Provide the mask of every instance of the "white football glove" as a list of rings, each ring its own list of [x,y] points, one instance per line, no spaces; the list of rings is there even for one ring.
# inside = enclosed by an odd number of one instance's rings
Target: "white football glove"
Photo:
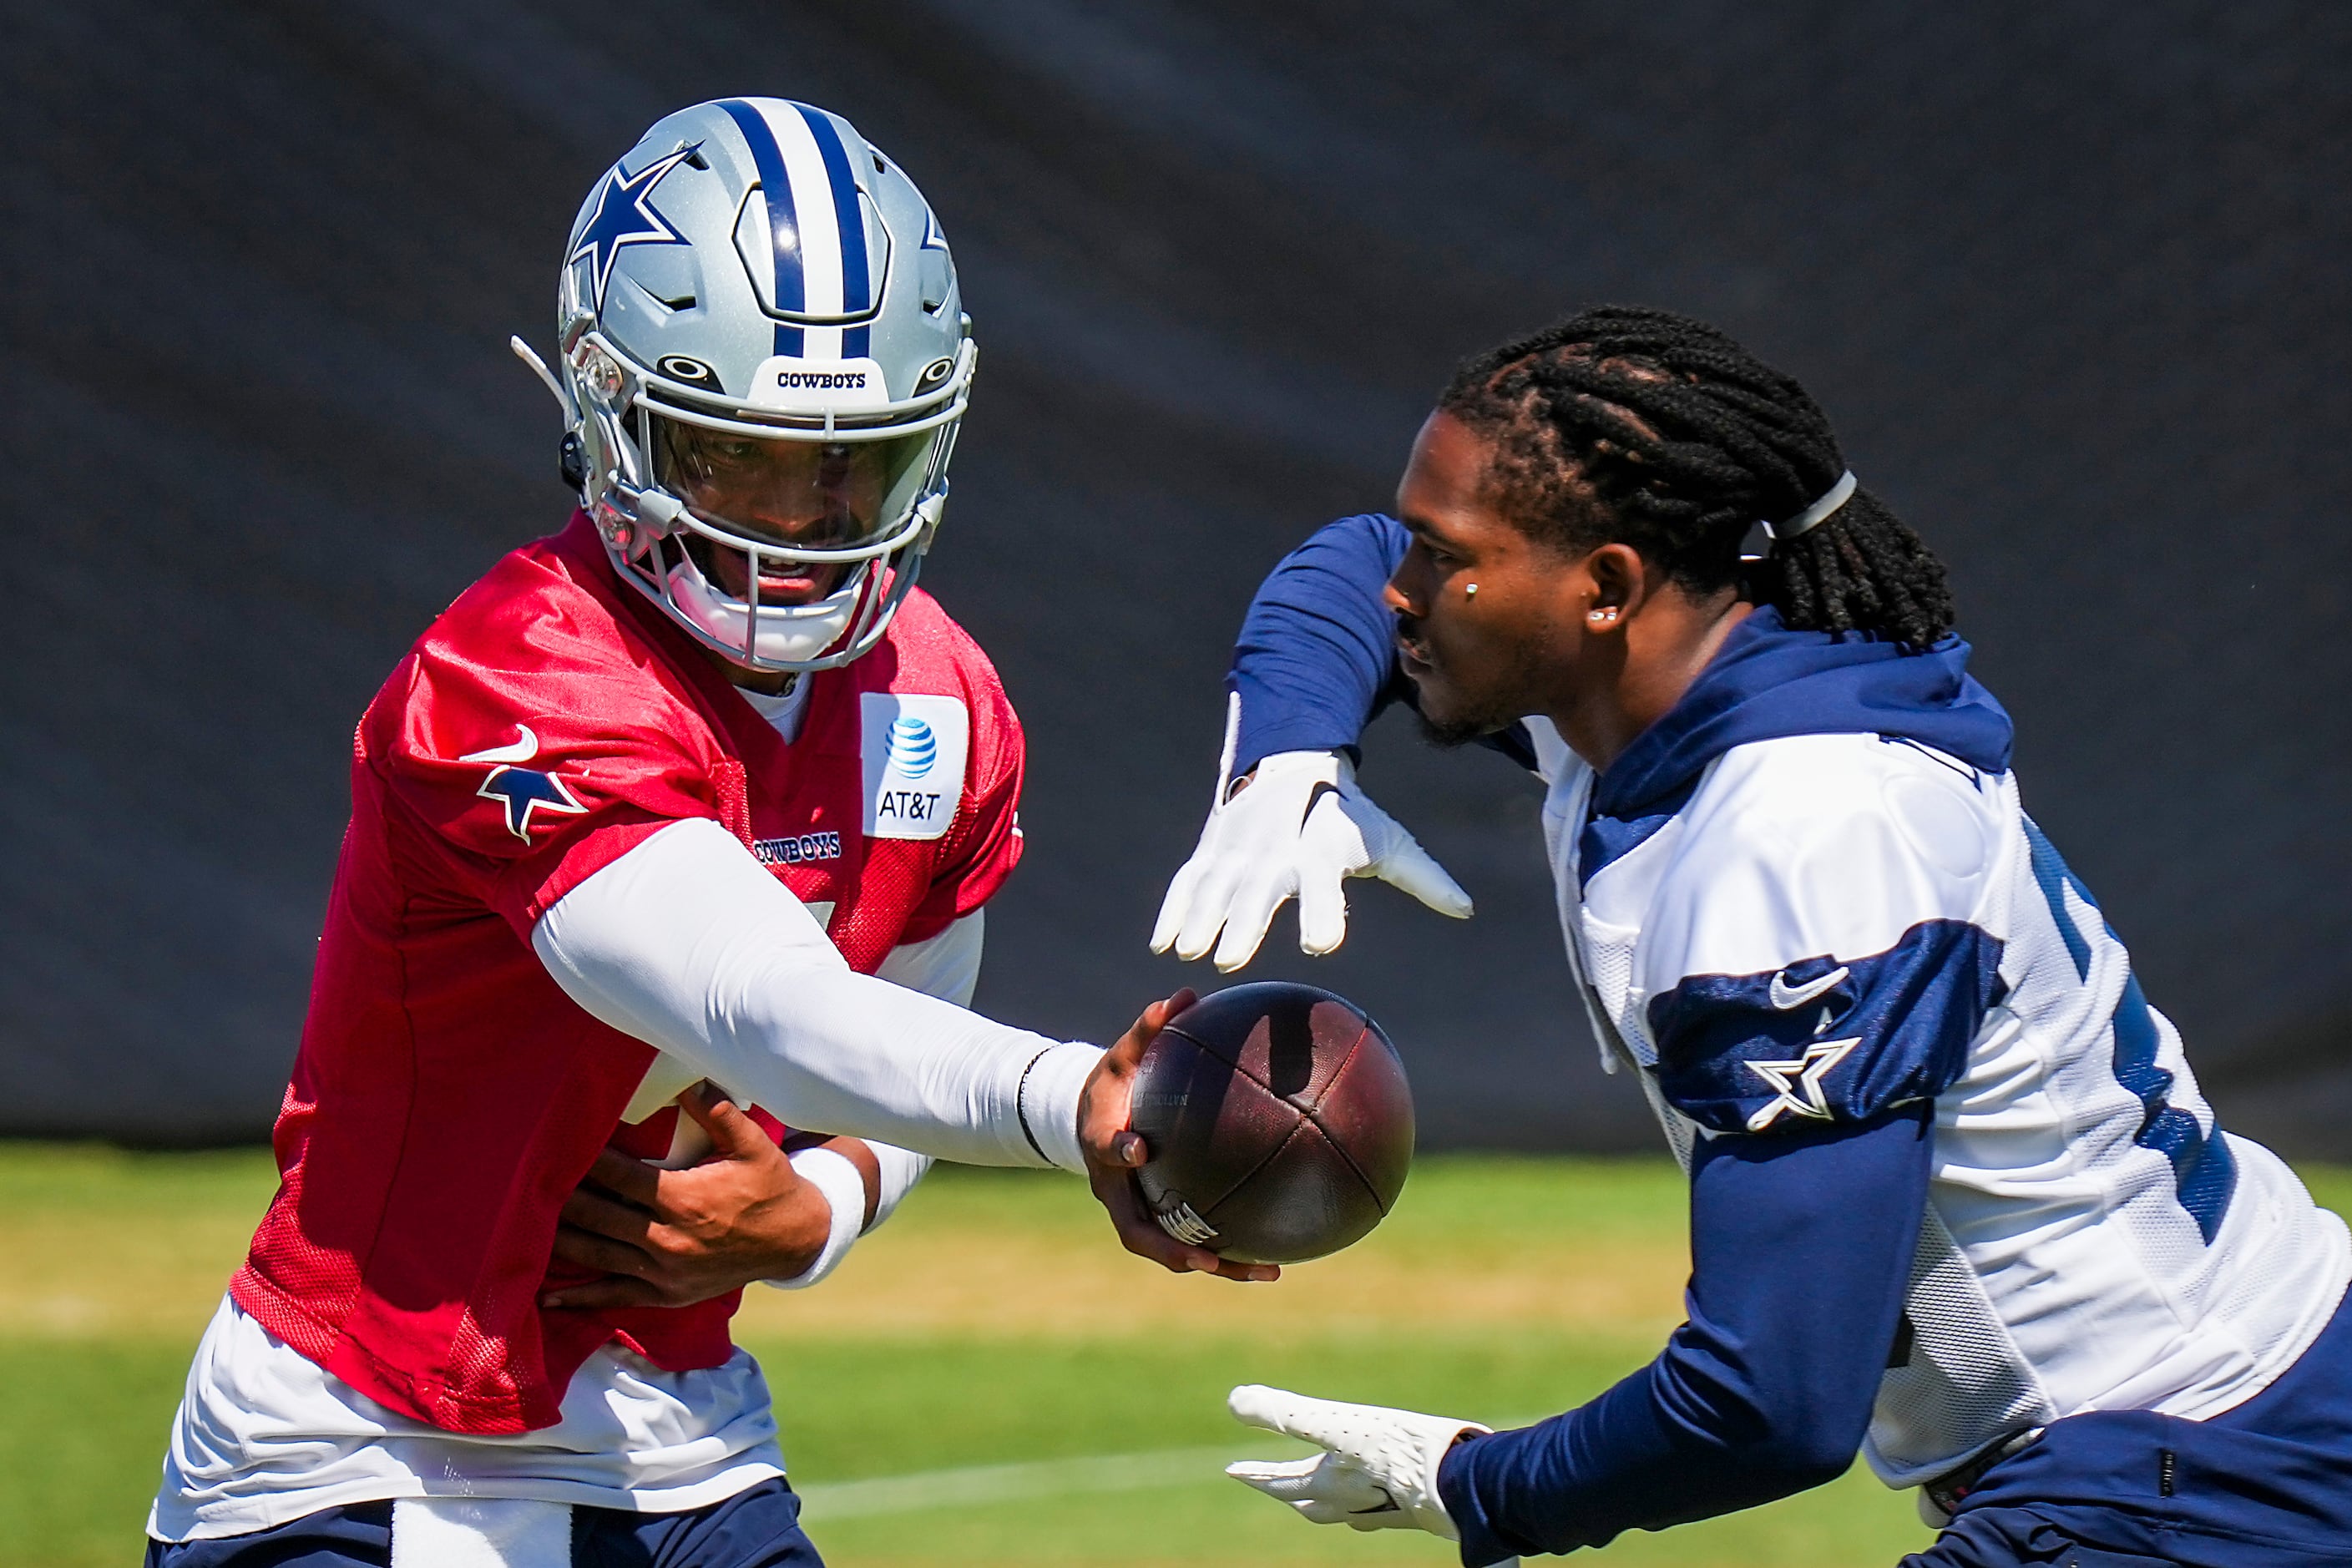
[[[1465,1433],[1488,1434],[1484,1425],[1394,1409],[1316,1399],[1262,1385],[1241,1385],[1229,1394],[1229,1410],[1240,1422],[1319,1445],[1326,1452],[1293,1462],[1242,1461],[1227,1466],[1226,1474],[1289,1506],[1313,1523],[1345,1523],[1354,1529],[1417,1528],[1454,1542],[1460,1536],[1438,1496],[1438,1468],[1446,1451]]]
[[[1472,899],[1413,837],[1355,785],[1351,763],[1333,751],[1274,753],[1259,763],[1247,787],[1227,798],[1241,714],[1239,695],[1232,695],[1217,789],[1194,853],[1172,879],[1154,929],[1150,950],[1198,960],[1215,943],[1214,964],[1222,973],[1239,969],[1255,955],[1277,909],[1295,895],[1298,900],[1301,951],[1314,956],[1334,952],[1345,939],[1347,910],[1342,883],[1346,878],[1375,877],[1387,880],[1442,914],[1459,919],[1473,913]]]

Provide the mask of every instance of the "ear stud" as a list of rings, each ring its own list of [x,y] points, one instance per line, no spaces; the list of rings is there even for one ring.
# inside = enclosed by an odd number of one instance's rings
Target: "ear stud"
[[[1478,584],[1474,582],[1465,585],[1465,597],[1475,597],[1478,590]]]

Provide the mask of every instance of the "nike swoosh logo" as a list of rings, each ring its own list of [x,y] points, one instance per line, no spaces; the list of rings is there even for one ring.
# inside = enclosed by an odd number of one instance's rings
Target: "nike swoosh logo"
[[[535,733],[529,726],[517,724],[519,740],[507,745],[485,750],[458,758],[461,763],[514,763],[529,761],[535,757],[540,745]]]
[[[1787,1011],[1799,1007],[1827,993],[1849,976],[1850,971],[1845,965],[1833,970],[1801,985],[1791,987],[1786,984],[1782,973],[1777,973],[1772,977],[1769,989],[1769,1001],[1775,1010]]]

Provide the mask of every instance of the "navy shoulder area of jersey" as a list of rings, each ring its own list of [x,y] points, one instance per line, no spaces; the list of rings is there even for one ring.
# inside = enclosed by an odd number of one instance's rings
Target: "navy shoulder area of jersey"
[[[2012,732],[2006,712],[1966,671],[1968,645],[1953,637],[1925,651],[1864,635],[1790,632],[1767,605],[1737,626],[1684,698],[1596,779],[1577,858],[1588,909],[1643,908],[1640,984],[1662,1091],[1675,1107],[1717,1132],[1756,1132],[1810,1121],[1856,1121],[1942,1091],[1964,1068],[1969,1045],[2000,993],[2001,939],[1977,921],[2003,826],[1998,779],[2007,770]],[[1671,823],[1677,829],[1653,866],[1626,859]]]
[[[1686,805],[1708,764],[1732,748],[1770,739],[1839,732],[1914,742],[1990,774],[2007,772],[2012,742],[2012,723],[1999,701],[1965,669],[1970,647],[1955,635],[1923,651],[1866,633],[1792,632],[1773,606],[1759,606],[1728,634],[1714,658],[1673,708],[1637,737],[1596,781],[1579,856],[1580,875],[1586,880],[1643,841]]]
[[[1970,1044],[2001,995],[2005,927],[1996,872],[2016,831],[2005,779],[1913,742],[1874,735],[1827,734],[1748,742],[1720,757],[1649,848],[1633,852],[1585,879],[1584,907],[1604,921],[1637,906],[1641,937],[1634,967],[1661,1090],[1675,1107],[1716,1131],[1761,1131],[1785,1122],[1859,1121],[1943,1091],[1965,1068]]]
[[[1933,920],[1915,924],[1885,951],[1859,955],[1815,954],[1754,973],[1691,975],[1648,1005],[1647,1021],[1658,1047],[1657,1082],[1667,1100],[1700,1124],[1718,1132],[1756,1132],[1812,1121],[1860,1123],[1895,1107],[1934,1098],[1958,1078],[1986,1014],[2001,998],[2001,941],[1966,921]]]

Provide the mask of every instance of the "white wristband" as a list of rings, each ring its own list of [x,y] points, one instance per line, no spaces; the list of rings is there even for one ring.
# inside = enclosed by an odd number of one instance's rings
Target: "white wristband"
[[[1050,1164],[1075,1173],[1086,1174],[1087,1167],[1076,1131],[1079,1102],[1084,1085],[1104,1051],[1085,1042],[1067,1042],[1053,1046],[1033,1060],[1021,1079],[1017,1093],[1017,1113],[1029,1142]]]
[[[830,1149],[817,1148],[798,1151],[788,1157],[796,1173],[816,1186],[832,1207],[829,1237],[820,1253],[800,1275],[767,1282],[783,1289],[803,1289],[822,1281],[839,1265],[861,1233],[866,1212],[866,1192],[864,1175],[850,1159]]]

